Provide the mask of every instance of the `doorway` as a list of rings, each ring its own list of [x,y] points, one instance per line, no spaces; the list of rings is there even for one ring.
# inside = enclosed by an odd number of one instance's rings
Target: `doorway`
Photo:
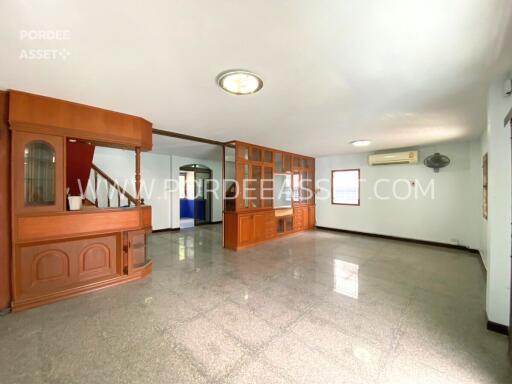
[[[212,190],[211,186],[212,180],[212,170],[204,165],[196,164],[191,164],[180,167],[179,183],[180,195],[180,228],[188,228],[200,225],[209,224],[212,222]]]

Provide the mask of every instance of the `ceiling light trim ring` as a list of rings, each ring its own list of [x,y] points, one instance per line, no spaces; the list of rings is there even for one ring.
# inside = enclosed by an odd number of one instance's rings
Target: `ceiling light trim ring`
[[[227,93],[235,95],[248,95],[256,93],[262,89],[263,85],[263,79],[257,74],[253,72],[247,70],[237,69],[232,69],[220,73],[217,77],[217,84],[221,89]],[[224,80],[225,80],[231,76],[235,76],[236,75],[246,75],[253,78],[257,81],[257,87],[249,92],[238,92],[231,90],[227,89],[224,84]]]

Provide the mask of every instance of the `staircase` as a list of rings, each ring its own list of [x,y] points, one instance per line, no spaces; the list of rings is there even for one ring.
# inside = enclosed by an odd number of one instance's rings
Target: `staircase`
[[[67,160],[66,175],[68,195],[73,196],[82,196],[84,199],[83,206],[85,209],[106,208],[119,208],[137,206],[137,198],[133,196],[102,170],[93,163],[95,146],[87,142],[67,141]],[[140,205],[145,204],[141,198]]]
[[[89,203],[85,205],[93,205],[97,208],[108,208],[115,207],[119,208],[137,206],[137,199],[122,187],[102,170],[92,163],[91,168],[90,183],[92,183],[87,191],[90,192],[90,188],[93,188],[94,192],[92,195],[93,199],[89,199],[88,193],[86,193],[86,198]],[[144,205],[144,200],[141,198],[141,205]]]

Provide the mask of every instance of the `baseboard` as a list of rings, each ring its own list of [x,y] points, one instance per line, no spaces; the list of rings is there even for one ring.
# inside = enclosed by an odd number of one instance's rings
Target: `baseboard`
[[[152,231],[152,233],[157,233],[173,231],[179,231],[182,229],[178,227],[176,228],[167,228],[155,230]],[[217,224],[222,224],[222,221],[216,221],[214,222],[212,222],[204,225]],[[192,226],[191,228],[193,228]]]
[[[467,251],[468,252],[480,255],[479,251],[474,249],[459,245],[450,244],[432,241],[422,240],[416,239],[406,238],[395,236],[378,234],[365,232],[342,229],[319,226],[316,226],[317,229],[324,230],[346,233],[361,235],[380,238],[386,239],[403,241],[426,245],[436,246]]]
[[[172,231],[178,231],[180,230],[179,226],[178,228],[167,228],[155,230],[152,231],[152,233],[158,233]]]
[[[487,323],[487,329],[494,332],[505,335],[509,335],[509,327],[505,325],[493,322],[488,320]]]

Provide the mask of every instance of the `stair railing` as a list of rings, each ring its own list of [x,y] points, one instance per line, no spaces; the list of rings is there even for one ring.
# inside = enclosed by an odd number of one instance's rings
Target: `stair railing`
[[[123,188],[114,180],[103,171],[94,164],[92,164],[91,168],[91,172],[93,172],[95,193],[95,199],[94,204],[97,208],[99,206],[98,195],[98,189],[99,185],[98,181],[100,178],[106,180],[107,190],[107,205],[109,208],[112,207],[112,196],[111,191],[114,190],[117,195],[117,207],[120,208],[121,206],[121,197],[124,197],[128,203],[128,207],[135,206],[137,205],[137,199]],[[145,200],[141,199],[141,204],[144,205],[144,201]]]

